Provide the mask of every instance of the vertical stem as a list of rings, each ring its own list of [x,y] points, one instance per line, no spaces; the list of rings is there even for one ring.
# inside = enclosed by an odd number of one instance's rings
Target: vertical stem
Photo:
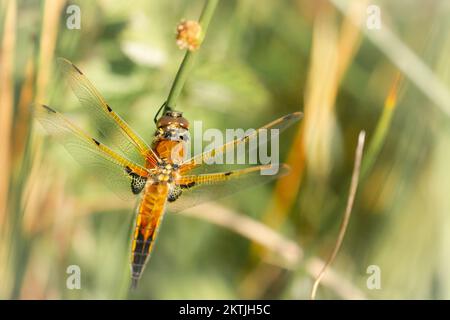
[[[195,56],[195,52],[187,50],[183,60],[176,75],[175,79],[170,90],[165,106],[164,111],[169,110],[176,106],[176,103],[185,83],[189,73],[192,67]],[[204,38],[211,19],[219,0],[207,0],[203,8],[201,15],[199,19],[199,23],[202,29],[202,42]]]
[[[357,189],[359,181],[361,163],[363,152],[365,140],[365,131],[361,131],[358,137],[358,141],[355,153],[355,158],[349,193],[347,200],[347,204],[341,224],[335,246],[331,254],[326,262],[323,266],[315,281],[312,289],[310,298],[314,301],[318,287],[325,273],[329,266],[333,263],[342,244],[347,228],[352,210]]]
[[[372,168],[383,146],[388,132],[391,125],[393,115],[397,104],[398,94],[401,85],[403,81],[403,75],[399,72],[398,72],[392,83],[388,96],[386,98],[382,115],[376,126],[374,134],[366,154],[365,160],[362,165],[361,173],[361,177],[363,180]]]

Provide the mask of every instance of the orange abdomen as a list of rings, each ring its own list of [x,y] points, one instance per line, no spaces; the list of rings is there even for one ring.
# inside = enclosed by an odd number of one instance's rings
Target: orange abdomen
[[[133,287],[134,285],[135,287],[149,258],[158,230],[163,218],[168,191],[168,187],[167,183],[154,183],[146,186],[140,203],[138,208],[134,236],[132,246],[131,262]]]
[[[154,145],[153,148],[160,158],[165,160],[169,163],[182,163],[180,162],[185,159],[184,158],[185,149],[184,151],[185,144],[175,141],[165,141],[163,140]]]

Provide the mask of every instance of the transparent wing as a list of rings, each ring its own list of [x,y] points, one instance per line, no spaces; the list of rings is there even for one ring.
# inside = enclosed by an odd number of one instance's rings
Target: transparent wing
[[[72,89],[79,100],[82,106],[95,123],[95,125],[99,132],[101,141],[116,148],[121,154],[139,165],[144,166],[147,160],[154,165],[158,162],[158,158],[152,150],[141,137],[131,129],[125,121],[116,113],[112,109],[106,102],[100,94],[83,73],[73,64],[69,61],[63,58],[58,58],[58,65],[68,81]]]
[[[236,170],[211,174],[191,175],[182,176],[175,182],[176,186],[181,189],[181,195],[173,202],[168,202],[168,211],[174,213],[200,204],[205,202],[222,198],[245,189],[267,183],[288,173],[289,169],[287,165],[281,164],[273,175],[262,175],[260,171],[275,169],[272,165],[257,166]]]
[[[131,188],[133,179],[137,177],[147,178],[150,172],[143,167],[123,157],[97,141],[96,139],[90,137],[72,123],[62,115],[46,105],[36,105],[34,109],[35,116],[47,131],[61,142],[71,155],[83,166],[93,169],[97,177],[107,185],[121,198],[127,200],[135,198]]]
[[[219,160],[223,163],[259,164],[268,162],[261,161],[260,156],[260,152],[261,148],[266,148],[266,156],[269,153],[268,142],[274,139],[278,139],[279,134],[284,130],[299,120],[304,115],[300,112],[296,112],[280,118],[256,130],[252,130],[245,133],[241,131],[243,135],[222,145],[197,155],[183,162],[179,169],[182,174],[186,173],[199,174],[213,172],[225,167],[217,164]],[[277,152],[275,149],[270,151]]]

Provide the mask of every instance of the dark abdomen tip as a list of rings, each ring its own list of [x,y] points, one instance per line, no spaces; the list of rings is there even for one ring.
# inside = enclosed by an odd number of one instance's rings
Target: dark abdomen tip
[[[138,285],[139,279],[140,278],[132,277],[131,282],[131,288],[132,290],[136,290]]]

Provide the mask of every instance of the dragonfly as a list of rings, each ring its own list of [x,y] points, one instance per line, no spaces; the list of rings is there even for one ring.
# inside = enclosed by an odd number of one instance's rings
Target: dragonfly
[[[136,288],[153,248],[166,210],[175,213],[208,201],[220,198],[249,187],[266,183],[287,173],[289,168],[284,164],[280,165],[277,173],[272,175],[262,175],[260,170],[269,169],[269,165],[261,164],[233,170],[220,171],[224,166],[205,163],[235,147],[247,143],[263,130],[277,129],[284,130],[301,118],[302,114],[298,112],[284,116],[246,135],[191,157],[186,157],[186,146],[189,142],[189,122],[181,112],[168,109],[156,121],[156,129],[150,145],[143,139],[114,111],[80,69],[65,58],[58,58],[59,67],[79,101],[82,108],[94,122],[99,136],[94,138],[80,128],[65,116],[48,105],[40,104],[35,105],[34,112],[37,119],[51,136],[55,137],[80,164],[84,168],[93,168],[97,178],[106,184],[122,198],[136,200],[135,225],[132,237],[131,250],[131,287]],[[256,148],[270,140],[270,134],[266,141],[258,141]],[[245,152],[250,151],[250,145]]]

